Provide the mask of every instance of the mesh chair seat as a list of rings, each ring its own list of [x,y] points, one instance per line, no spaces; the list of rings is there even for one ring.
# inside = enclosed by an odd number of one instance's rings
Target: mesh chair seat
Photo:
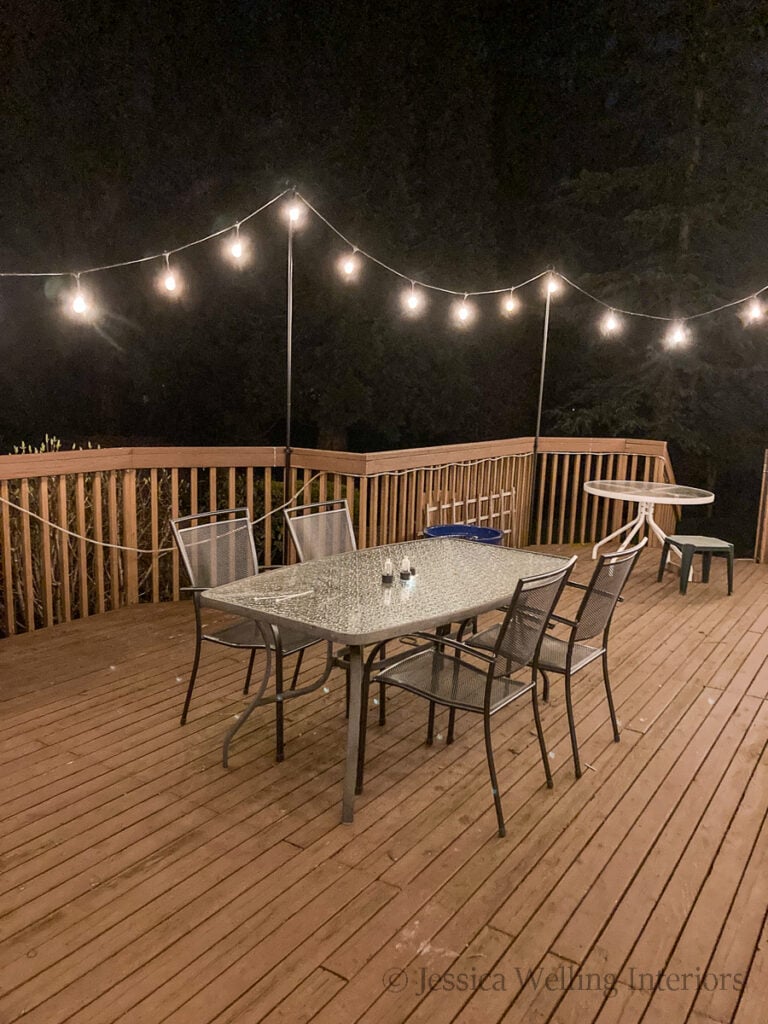
[[[202,634],[202,639],[232,647],[253,648],[261,649],[265,647],[264,636],[256,621],[244,619],[222,629]],[[309,645],[317,642],[318,638],[302,632],[293,628],[281,627],[279,632],[282,651],[284,655],[294,654]],[[270,650],[275,651],[274,637],[269,645]],[[271,634],[271,630],[267,630],[267,634]]]
[[[537,665],[540,670],[565,673],[569,641],[545,633],[542,639]],[[597,648],[582,644],[574,643],[571,661],[571,669],[574,673],[602,655],[603,647]],[[469,646],[491,651],[495,649],[500,628],[497,624],[469,638],[466,642]]]
[[[423,696],[445,706],[478,713],[484,710],[488,673],[487,667],[480,668],[461,658],[456,652],[444,653],[431,648],[399,660],[394,668],[377,671],[377,680]],[[533,688],[531,680],[514,680],[508,677],[499,676],[494,678],[491,685],[490,706],[491,714]]]
[[[539,659],[539,668],[543,670],[564,673],[566,669],[569,641],[550,635],[546,633],[542,640]],[[571,660],[571,671],[575,672],[585,667],[591,662],[597,659],[603,654],[604,647],[597,648],[575,642],[572,647]]]

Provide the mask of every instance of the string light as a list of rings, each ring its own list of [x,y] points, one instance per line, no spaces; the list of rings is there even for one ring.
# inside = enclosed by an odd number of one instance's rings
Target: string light
[[[612,336],[620,332],[623,324],[612,308],[604,316],[601,322],[601,331],[606,336]]]
[[[180,292],[180,280],[175,271],[171,268],[170,261],[170,254],[167,252],[163,254],[165,263],[164,269],[160,276],[159,283],[160,290],[170,296],[174,296]]]
[[[95,311],[91,300],[88,294],[82,290],[80,279],[80,273],[74,274],[75,280],[75,287],[73,292],[69,296],[69,312],[73,315],[80,319],[91,319]]]
[[[224,244],[223,251],[225,258],[235,266],[242,268],[250,262],[250,247],[248,243],[248,239],[240,233],[240,222],[235,224],[235,232],[234,236],[230,236]]]
[[[687,344],[689,340],[689,332],[684,321],[679,320],[672,323],[666,335],[665,340],[667,347],[673,348],[683,346]]]
[[[300,226],[304,219],[306,208],[305,204],[296,198],[292,198],[284,207],[285,217],[294,228]]]
[[[415,287],[415,282],[412,281],[410,288],[403,291],[401,298],[401,303],[406,314],[410,316],[418,316],[423,310],[425,306],[425,301],[423,292]]]
[[[451,310],[453,319],[456,325],[462,327],[467,327],[472,323],[475,318],[476,314],[475,306],[468,301],[468,294],[465,294],[463,299],[454,303]]]
[[[749,303],[744,312],[744,321],[748,324],[752,324],[762,320],[764,313],[764,307],[757,297],[756,295]]]
[[[360,258],[357,254],[356,248],[349,254],[342,256],[338,261],[338,269],[343,279],[349,281],[354,281],[359,277],[361,266]]]
[[[510,289],[509,293],[502,298],[501,305],[501,310],[504,315],[511,316],[518,312],[520,308],[520,301],[515,293],[515,289]]]
[[[553,272],[548,274],[546,279],[545,290],[548,295],[552,296],[558,294],[562,289],[562,284],[560,279],[557,274]]]
[[[88,267],[80,271],[0,271],[0,277],[25,277],[58,278],[72,275],[76,280],[75,292],[61,293],[69,313],[80,318],[94,319],[96,310],[90,296],[79,287],[80,274],[91,274],[144,263],[164,257],[165,269],[157,279],[157,288],[168,297],[178,297],[184,290],[184,281],[170,265],[170,255],[225,235],[224,254],[237,266],[246,265],[249,255],[248,239],[240,236],[240,225],[288,196],[282,207],[282,213],[292,227],[299,227],[310,211],[352,250],[352,255],[342,258],[339,269],[345,279],[353,280],[364,258],[400,279],[411,280],[411,287],[402,293],[401,306],[408,315],[415,315],[424,308],[428,290],[454,296],[462,294],[454,290],[409,279],[406,275],[367,252],[361,251],[294,188],[284,190],[233,224],[181,245],[176,249],[101,266]],[[767,284],[751,296],[742,297],[690,315],[683,320],[631,310],[610,309],[601,320],[601,328],[604,334],[615,334],[623,329],[622,317],[645,318],[670,325],[664,341],[671,346],[680,346],[691,340],[687,321],[713,315],[733,307],[740,307],[739,316],[746,327],[765,319],[766,308],[758,297],[768,289]],[[562,291],[565,285],[569,285],[592,301],[603,304],[601,299],[552,268],[545,273],[539,273],[513,288],[493,289],[468,293],[452,304],[451,315],[458,326],[466,327],[476,318],[476,310],[469,297],[500,295],[500,313],[511,317],[520,307],[516,289],[543,279],[545,296],[551,297]]]

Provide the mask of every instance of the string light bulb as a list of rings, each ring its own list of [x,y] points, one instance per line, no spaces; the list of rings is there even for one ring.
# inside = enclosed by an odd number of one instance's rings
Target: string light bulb
[[[407,315],[416,316],[420,314],[423,310],[425,305],[425,301],[423,293],[420,289],[416,289],[414,282],[411,282],[410,288],[403,291],[401,298],[403,308]]]
[[[462,327],[467,327],[471,324],[475,317],[475,308],[473,304],[468,301],[468,294],[465,294],[463,299],[454,303],[452,307],[452,316],[456,325]]]
[[[558,294],[562,289],[562,284],[560,279],[557,274],[551,273],[547,275],[545,288],[547,295],[552,296]]]
[[[689,341],[689,333],[684,321],[675,321],[670,326],[665,338],[667,347],[673,348],[683,346]]]
[[[755,295],[749,303],[745,310],[744,319],[747,324],[752,324],[762,320],[765,311],[763,305]]]
[[[234,236],[230,236],[224,244],[223,251],[223,255],[235,266],[242,268],[250,261],[250,256],[248,239],[240,234],[240,225],[239,222],[235,224],[235,232]]]
[[[601,330],[604,336],[609,336],[615,335],[621,331],[622,327],[622,322],[613,309],[609,309],[605,314],[601,323]]]
[[[509,293],[502,298],[501,305],[502,313],[507,316],[511,316],[518,312],[520,308],[520,301],[515,293],[515,289],[510,289]]]
[[[353,281],[357,279],[360,273],[361,265],[361,261],[355,248],[352,252],[341,257],[338,262],[338,269],[343,279],[347,281]]]
[[[178,274],[170,265],[170,254],[167,252],[163,254],[164,260],[164,268],[158,280],[158,287],[161,292],[169,297],[177,297],[181,292],[181,280]]]
[[[72,309],[75,314],[82,316],[88,312],[89,306],[87,299],[80,288],[79,282],[78,280],[77,288],[72,301]]]
[[[284,212],[285,216],[288,221],[290,226],[294,228],[300,226],[304,218],[306,210],[305,204],[296,198],[292,198],[284,207]]]

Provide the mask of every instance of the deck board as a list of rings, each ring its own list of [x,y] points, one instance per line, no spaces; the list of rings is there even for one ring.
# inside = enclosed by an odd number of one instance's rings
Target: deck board
[[[351,826],[339,824],[344,751],[343,675],[334,671],[327,688],[287,706],[285,762],[275,765],[273,713],[263,708],[233,744],[229,771],[220,766],[222,733],[247,703],[241,692],[247,655],[207,647],[187,726],[177,725],[192,652],[192,611],[187,604],[131,607],[0,642],[0,760],[4,781],[0,818],[0,1022],[42,1024],[168,1021],[186,1024],[495,1022],[682,1021],[751,1023],[762,1010],[766,978],[768,810],[768,568],[737,560],[735,596],[728,598],[719,575],[680,596],[673,573],[657,585],[655,553],[644,553],[616,616],[611,645],[612,678],[623,742],[614,744],[598,668],[576,677],[574,698],[584,777],[574,780],[561,680],[542,714],[556,788],[545,789],[529,706],[494,721],[494,744],[509,836],[497,839],[480,723],[459,714],[455,744],[444,744],[445,715],[438,715],[436,744],[425,748],[425,707],[408,693],[389,694],[387,727],[370,726],[365,788]],[[676,989],[637,976],[738,975],[738,983]],[[323,661],[322,644],[306,657],[301,680],[309,682]],[[581,548],[576,578],[588,577],[592,563]]]

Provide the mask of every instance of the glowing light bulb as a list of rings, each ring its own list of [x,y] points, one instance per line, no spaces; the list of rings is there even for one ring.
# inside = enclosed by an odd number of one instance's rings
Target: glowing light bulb
[[[417,315],[423,310],[425,303],[423,293],[412,284],[410,288],[404,291],[401,298],[402,305],[406,314],[413,316]]]
[[[284,213],[291,226],[295,227],[300,225],[304,217],[306,209],[305,205],[297,199],[292,199],[284,208]]]
[[[356,279],[359,274],[361,266],[361,261],[355,251],[351,253],[341,257],[338,263],[338,268],[341,275],[345,280],[351,281]]]
[[[520,302],[513,289],[510,292],[502,298],[501,305],[502,313],[508,316],[515,314],[520,308]]]
[[[602,333],[607,336],[616,334],[621,331],[622,326],[621,321],[613,310],[609,310],[603,318],[601,325]]]
[[[242,257],[243,253],[243,247],[242,243],[238,237],[230,246],[230,253],[234,259],[238,260]]]
[[[467,327],[473,320],[475,316],[475,308],[469,301],[466,295],[464,299],[455,303],[452,308],[452,315],[455,323],[461,327]]]
[[[757,297],[754,297],[746,308],[745,315],[745,321],[750,324],[760,321],[764,315],[764,309]]]
[[[165,275],[163,279],[163,287],[169,292],[174,292],[177,287],[177,281],[173,272],[169,270]]]
[[[79,315],[84,315],[88,310],[88,303],[84,295],[78,290],[72,301],[72,308],[73,312]]]
[[[668,347],[679,347],[686,344],[688,340],[688,332],[683,321],[678,321],[672,324],[666,336],[666,343]]]
[[[561,291],[562,285],[560,280],[556,274],[553,273],[548,275],[546,283],[546,291],[550,296],[558,293]]]

